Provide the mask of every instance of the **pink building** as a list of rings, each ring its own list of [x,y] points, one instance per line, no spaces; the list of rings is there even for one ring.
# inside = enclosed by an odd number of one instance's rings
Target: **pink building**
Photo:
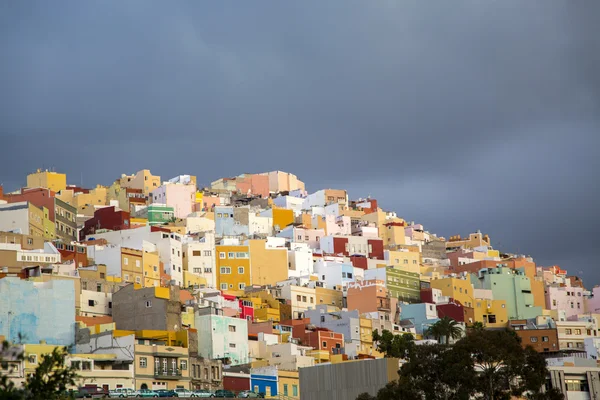
[[[586,312],[593,313],[600,313],[600,286],[595,286],[592,290],[592,295],[586,298],[585,300],[586,308]]]
[[[546,301],[546,309],[553,310],[565,310],[567,319],[586,312],[585,305],[585,299],[583,296],[584,289],[579,287],[555,286],[547,286],[545,295]]]
[[[260,196],[264,198],[268,198],[270,193],[269,188],[269,177],[266,175],[250,174],[241,175],[236,178],[236,188],[239,193],[244,194],[251,194]]]
[[[160,204],[166,204],[166,205],[174,208],[174,216],[177,218],[186,218],[190,213],[194,212],[195,197],[196,189],[195,185],[191,184],[184,184],[167,182],[162,185],[150,193],[151,203]]]

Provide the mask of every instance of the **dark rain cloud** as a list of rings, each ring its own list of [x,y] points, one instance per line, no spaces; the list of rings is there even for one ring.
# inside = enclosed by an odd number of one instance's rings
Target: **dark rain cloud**
[[[446,236],[481,229],[503,250],[530,254],[545,266],[556,262],[576,273],[582,270],[590,285],[600,280],[595,249],[600,216],[596,203],[599,194],[600,102],[600,29],[596,19],[600,9],[598,1],[346,1],[323,2],[253,2],[227,3],[135,1],[121,2],[7,2],[0,4],[0,180],[11,190],[23,184],[27,172],[41,166],[67,172],[71,183],[108,184],[121,174],[147,167],[166,177],[182,173],[196,174],[201,182],[239,173],[278,169],[293,171],[314,189],[326,186],[347,187],[354,196],[372,195],[407,219],[423,222],[429,230]]]

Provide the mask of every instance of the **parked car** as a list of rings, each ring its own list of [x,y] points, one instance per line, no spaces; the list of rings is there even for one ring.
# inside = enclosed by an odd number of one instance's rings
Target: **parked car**
[[[156,391],[147,389],[141,389],[135,392],[135,397],[140,398],[155,398],[159,397],[159,395]]]
[[[130,388],[116,388],[118,389],[110,390],[109,393],[109,397],[114,398],[124,398],[135,397],[136,395],[136,391]]]
[[[214,397],[214,394],[208,390],[207,390],[204,389],[194,390],[191,397],[208,398]]]
[[[158,395],[158,397],[179,397],[177,392],[174,390],[160,389],[155,391]]]
[[[94,386],[89,386],[83,387],[78,388],[78,390],[74,392],[75,398],[100,399],[105,399],[109,397],[109,391],[100,387]]]
[[[187,398],[191,397],[195,397],[193,392],[191,390],[187,389],[177,388],[179,389],[175,389],[176,394],[177,392],[178,397],[183,397]]]
[[[228,390],[216,390],[213,397],[218,398],[234,398],[236,397],[234,393]]]
[[[238,398],[264,398],[264,394],[261,393],[257,393],[253,391],[247,390],[245,390],[238,393]]]

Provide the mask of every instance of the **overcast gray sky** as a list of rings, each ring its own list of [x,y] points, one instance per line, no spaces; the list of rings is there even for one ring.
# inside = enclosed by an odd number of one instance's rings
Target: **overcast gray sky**
[[[39,166],[67,172],[69,182],[86,185],[109,184],[121,174],[148,168],[166,178],[181,174],[196,174],[202,184],[223,176],[278,169],[293,172],[306,182],[310,191],[325,187],[346,187],[354,197],[371,195],[406,219],[424,223],[428,230],[446,236],[480,230],[490,234],[497,249],[533,255],[541,265],[559,264],[575,274],[582,270],[588,287],[600,281],[600,271],[596,248],[600,215],[597,198],[600,190],[600,26],[600,1],[592,0],[351,1],[252,2],[152,1],[44,1],[0,2],[0,181],[10,191],[24,184],[26,174]]]

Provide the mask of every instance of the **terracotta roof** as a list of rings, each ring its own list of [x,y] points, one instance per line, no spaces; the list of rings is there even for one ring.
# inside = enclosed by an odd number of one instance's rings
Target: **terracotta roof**
[[[76,321],[84,323],[87,326],[95,326],[93,325],[112,323],[113,321],[112,317],[110,316],[84,317],[86,316],[76,316]]]

